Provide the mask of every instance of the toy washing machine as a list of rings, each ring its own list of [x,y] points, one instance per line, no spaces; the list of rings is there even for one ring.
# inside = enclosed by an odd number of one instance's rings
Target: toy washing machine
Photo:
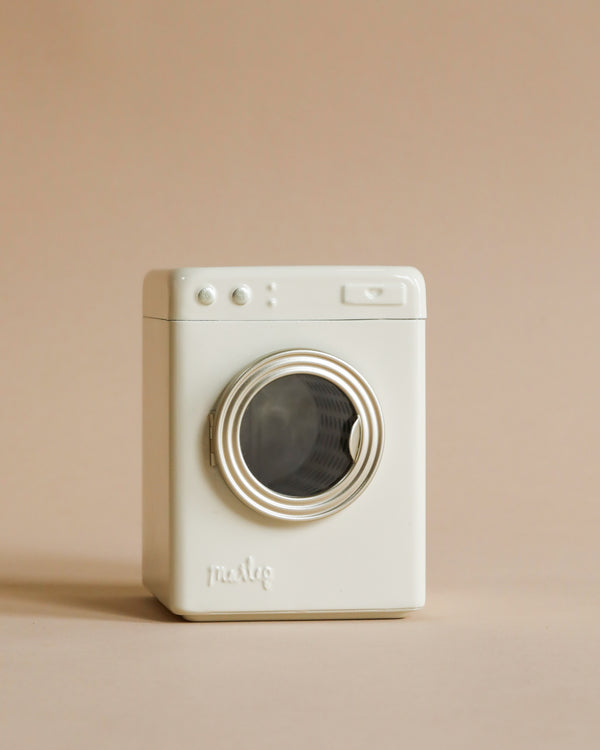
[[[425,288],[421,273],[410,267],[322,267],[184,268],[149,272],[144,281],[143,332],[143,579],[146,586],[167,608],[189,620],[213,620],[399,617],[425,604]]]

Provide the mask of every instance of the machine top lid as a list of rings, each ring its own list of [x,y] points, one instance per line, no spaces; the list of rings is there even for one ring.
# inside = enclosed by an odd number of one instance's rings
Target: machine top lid
[[[145,275],[143,294],[143,316],[176,321],[255,320],[425,319],[426,315],[425,283],[422,274],[414,267],[368,266],[279,266],[267,267],[250,266],[246,267],[223,267],[183,268],[151,271]]]

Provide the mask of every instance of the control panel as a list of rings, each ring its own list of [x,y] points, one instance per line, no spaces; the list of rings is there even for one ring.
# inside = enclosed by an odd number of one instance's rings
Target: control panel
[[[421,274],[412,267],[312,267],[185,268],[168,271],[153,271],[147,274],[144,285],[144,316],[172,320],[331,319],[398,318],[410,319],[425,318],[425,291]]]

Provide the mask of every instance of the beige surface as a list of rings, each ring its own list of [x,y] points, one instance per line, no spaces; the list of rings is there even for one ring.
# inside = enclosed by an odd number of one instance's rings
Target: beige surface
[[[152,747],[399,747],[402,741],[433,747],[596,748],[600,742],[597,702],[600,683],[598,445],[600,441],[598,385],[600,130],[600,7],[597,2],[355,2],[42,3],[3,3],[0,37],[1,66],[0,381],[2,424],[0,451],[0,746],[9,748]],[[429,600],[426,611],[400,622],[283,623],[194,625],[176,622],[139,588],[140,520],[140,294],[144,270],[159,265],[324,263],[415,263],[428,280]]]

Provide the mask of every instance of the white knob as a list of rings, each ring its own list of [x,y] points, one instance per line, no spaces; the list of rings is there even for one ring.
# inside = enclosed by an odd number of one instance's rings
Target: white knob
[[[238,305],[244,305],[251,301],[252,294],[251,289],[247,285],[243,285],[238,287],[232,292],[231,297],[233,302]]]
[[[201,304],[206,305],[211,305],[216,301],[217,295],[216,289],[212,285],[208,285],[200,290],[197,295],[198,300]]]

